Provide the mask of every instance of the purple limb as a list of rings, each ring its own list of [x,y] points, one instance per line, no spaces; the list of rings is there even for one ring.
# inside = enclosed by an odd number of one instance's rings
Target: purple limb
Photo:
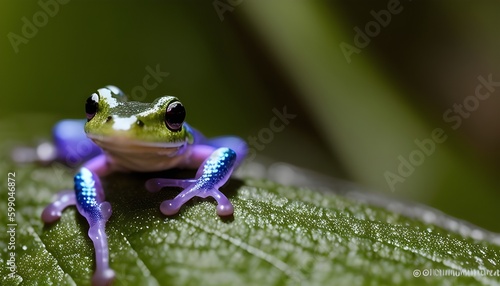
[[[92,241],[94,246],[95,252],[96,269],[92,279],[92,285],[109,285],[113,282],[115,275],[114,271],[109,266],[109,254],[105,225],[112,213],[110,204],[104,200],[104,194],[98,175],[92,171],[88,169],[92,167],[103,173],[107,173],[106,167],[102,165],[105,162],[99,156],[90,162],[89,168],[83,167],[79,171],[74,178],[74,191],[65,190],[59,193],[55,201],[47,206],[42,213],[42,220],[46,223],[50,223],[59,219],[63,210],[68,206],[75,205],[81,215],[85,217],[88,222],[90,227],[88,233],[89,237]]]
[[[75,189],[77,208],[80,214],[86,218],[90,226],[88,234],[94,245],[95,253],[96,269],[92,279],[92,285],[110,285],[114,279],[115,275],[113,270],[109,266],[109,252],[106,233],[105,232],[105,226],[112,212],[110,203],[104,201],[104,193],[98,176],[94,173],[85,167],[82,167],[79,172],[75,175]]]
[[[186,123],[184,123],[185,125],[193,135],[195,139],[192,152],[192,158],[190,158],[191,163],[186,167],[198,168],[203,161],[211,155],[214,151],[216,149],[224,147],[231,149],[236,153],[236,161],[233,167],[236,168],[240,165],[248,153],[248,146],[246,142],[242,139],[238,137],[234,136],[224,136],[212,138],[208,139],[200,132]]]
[[[178,187],[185,188],[196,181],[196,179],[169,179],[155,178],[153,179],[149,179],[145,184],[147,190],[151,192],[157,192],[163,188],[166,187]]]
[[[234,164],[233,168],[237,168],[242,162],[246,156],[248,152],[248,146],[245,141],[238,137],[234,136],[224,136],[222,137],[217,137],[209,139],[205,139],[205,144],[212,146],[216,148],[226,147],[232,150],[236,153],[236,160]]]
[[[104,202],[99,205],[102,213],[106,218],[96,222],[89,228],[88,234],[93,243],[95,251],[96,261],[96,269],[92,278],[92,285],[111,285],[115,277],[115,273],[109,266],[109,252],[106,233],[105,232],[105,226],[108,219],[111,214],[111,206],[108,202]],[[89,218],[86,219],[91,223],[90,222]]]
[[[217,204],[217,214],[220,216],[227,216],[232,215],[234,211],[234,207],[224,194],[221,193],[218,189],[214,188],[209,190],[203,189],[197,189],[195,184],[193,187],[185,190],[172,200],[166,200],[160,205],[160,209],[163,214],[168,215],[173,215],[177,213],[184,204],[192,198],[196,196],[201,198],[212,197],[216,200]]]
[[[234,207],[224,194],[219,191],[219,188],[225,184],[230,177],[236,161],[236,154],[232,149],[226,148],[219,148],[213,152],[203,163],[200,167],[198,171],[197,179],[193,180],[156,179],[148,180],[149,185],[148,189],[157,190],[164,186],[173,186],[171,184],[186,185],[185,189],[178,195],[174,199],[165,201],[161,204],[160,209],[165,215],[173,215],[177,213],[184,204],[195,196],[204,198],[209,197],[213,197],[218,203],[217,210],[218,216],[225,216],[233,214]]]
[[[57,153],[57,159],[69,166],[77,166],[86,161],[97,156],[97,155],[102,154],[102,150],[85,135],[84,128],[86,120],[77,120],[73,119],[71,120],[63,120],[58,122],[53,129],[53,139]]]

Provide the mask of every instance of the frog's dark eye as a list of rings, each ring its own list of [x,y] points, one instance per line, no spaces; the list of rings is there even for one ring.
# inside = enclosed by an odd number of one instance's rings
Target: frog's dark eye
[[[186,115],[186,112],[184,107],[181,102],[177,101],[174,101],[169,104],[166,109],[165,118],[165,123],[168,129],[172,131],[180,131]]]
[[[93,93],[87,100],[85,105],[85,109],[86,113],[87,121],[90,121],[95,115],[98,109],[98,105],[99,97],[96,93]]]

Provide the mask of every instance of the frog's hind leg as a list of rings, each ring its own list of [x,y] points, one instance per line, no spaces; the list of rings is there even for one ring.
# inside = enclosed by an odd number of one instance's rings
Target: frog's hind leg
[[[111,206],[108,202],[104,201],[104,193],[98,176],[83,166],[75,176],[75,183],[76,205],[79,213],[86,218],[90,226],[88,234],[94,245],[96,261],[96,269],[92,279],[92,285],[110,285],[114,279],[115,275],[114,271],[109,266],[109,253],[106,233],[105,232],[105,225],[111,215]]]

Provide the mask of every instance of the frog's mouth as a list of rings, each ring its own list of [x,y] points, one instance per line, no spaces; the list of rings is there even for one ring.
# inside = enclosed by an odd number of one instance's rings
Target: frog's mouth
[[[87,134],[88,137],[104,150],[113,153],[155,153],[165,155],[177,155],[179,150],[183,149],[187,144],[187,140],[175,142],[148,142],[136,140],[132,140],[125,137],[107,136],[91,134]]]

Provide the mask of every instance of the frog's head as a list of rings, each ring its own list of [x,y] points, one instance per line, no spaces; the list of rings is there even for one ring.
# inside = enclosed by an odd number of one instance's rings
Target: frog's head
[[[112,85],[102,88],[88,98],[85,105],[87,120],[85,131],[90,138],[104,149],[113,149],[126,152],[132,149],[152,147],[159,148],[178,149],[193,141],[192,133],[184,122],[186,113],[183,105],[176,97],[170,96],[161,97],[150,103],[129,101],[122,91]]]

